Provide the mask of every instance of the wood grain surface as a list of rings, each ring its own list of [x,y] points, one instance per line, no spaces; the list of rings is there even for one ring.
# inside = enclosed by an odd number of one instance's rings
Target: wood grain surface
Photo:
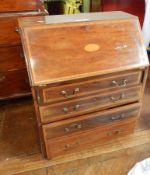
[[[117,121],[124,121],[124,119],[132,118],[132,117],[137,119],[137,118],[139,114],[139,110],[141,105],[137,103],[129,105],[127,105],[123,107],[120,107],[112,109],[99,112],[81,116],[76,118],[73,118],[66,120],[55,122],[45,125],[42,126],[45,138],[46,139],[48,139],[60,137],[69,135],[73,133],[80,133],[87,130],[93,129],[97,127],[106,125],[112,123],[112,124],[116,122]]]
[[[46,123],[55,121],[65,119],[72,117],[76,117],[80,115],[89,113],[97,111],[104,109],[108,109],[114,107],[116,107],[120,105],[123,105],[139,101],[140,100],[141,90],[140,86],[138,87],[139,86],[135,87],[134,87],[116,91],[108,92],[98,94],[94,94],[87,96],[89,97],[82,98],[78,98],[74,100],[71,100],[67,102],[55,103],[57,104],[49,105],[39,106],[39,108],[41,120],[42,123]]]
[[[142,78],[143,72],[138,70],[133,70],[131,71],[123,72],[105,75],[100,76],[96,76],[92,78],[81,79],[77,81],[67,82],[60,83],[47,85],[48,86],[40,87],[38,88],[41,101],[39,102],[42,104],[51,103],[55,103],[61,101],[66,101],[72,99],[79,98],[77,97],[88,95],[94,92],[102,92],[106,90],[111,91],[115,89],[122,89],[125,87],[129,87],[135,85],[140,85],[142,82]]]
[[[2,47],[0,47],[0,72],[11,71],[20,69],[25,68],[26,68],[25,62],[24,55],[22,48],[22,46],[20,45],[18,46]]]
[[[15,0],[11,1],[13,0],[2,0],[0,4],[0,10],[1,14],[3,12],[9,12],[24,11],[30,11],[34,10],[33,11],[35,10],[42,9],[40,5],[41,4],[43,4],[40,1],[40,0]]]
[[[0,5],[0,26],[1,24],[0,31],[0,84],[1,82],[0,91],[0,100],[22,97],[22,96],[26,96],[31,94],[26,68],[23,50],[22,49],[20,36],[19,31],[18,22],[18,18],[22,17],[43,15],[47,14],[43,7],[43,5],[42,1],[38,0],[30,0],[32,1],[26,0],[27,1],[19,0],[1,0]]]
[[[135,163],[146,158],[150,157],[150,142],[149,138],[150,132],[150,123],[149,119],[150,111],[148,104],[149,104],[150,94],[150,75],[148,78],[144,98],[142,112],[139,122],[137,126],[136,131],[132,136],[128,136],[116,140],[102,146],[98,146],[94,148],[73,154],[68,156],[68,155],[50,160],[43,159],[40,150],[37,133],[36,125],[36,121],[35,117],[33,104],[31,99],[25,99],[8,102],[1,102],[0,111],[0,125],[1,129],[0,138],[0,173],[4,175],[16,175],[14,174],[23,175],[59,175],[92,175],[97,175],[97,173],[106,175],[116,175],[116,173],[119,175],[126,175],[127,173]],[[28,146],[27,143],[31,143]]]
[[[14,98],[16,97],[23,96],[31,94],[31,89],[30,89],[28,77],[26,69],[22,69],[18,70],[4,72],[0,72],[0,84],[1,82],[0,91],[0,99]]]
[[[45,20],[38,24],[38,22],[29,18],[29,25],[26,17],[25,22],[21,19],[19,23],[22,30],[22,39],[24,46],[24,50],[26,54],[27,67],[31,78],[31,85],[39,85],[68,80],[72,79],[76,79],[109,73],[124,70],[130,70],[134,68],[148,66],[148,61],[147,57],[141,36],[140,28],[138,20],[136,17],[125,15],[121,12],[119,13],[115,12],[111,14],[116,18],[108,20],[111,16],[106,13],[97,21],[101,13],[98,13],[96,17],[92,16],[88,22],[74,22],[66,23],[72,19],[67,16],[60,20],[62,22],[57,24],[53,23],[54,17],[46,17]],[[95,44],[99,45],[100,49],[93,52],[88,52],[83,49],[89,44]],[[77,17],[86,18],[86,14]],[[124,18],[119,17],[123,14]],[[64,18],[65,23],[62,23]]]

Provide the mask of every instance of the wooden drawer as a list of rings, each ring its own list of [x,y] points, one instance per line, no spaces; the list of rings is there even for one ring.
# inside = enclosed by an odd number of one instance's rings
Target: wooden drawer
[[[49,139],[53,138],[60,137],[74,133],[78,133],[101,126],[103,126],[107,124],[121,120],[125,120],[128,118],[132,118],[132,117],[136,118],[138,116],[140,108],[140,104],[136,103],[136,104],[127,105],[123,107],[120,107],[112,109],[105,111],[98,112],[86,115],[81,116],[81,117],[64,120],[45,125],[42,126],[45,139]]]
[[[76,134],[73,134],[69,136],[65,136],[58,139],[51,139],[45,140],[46,149],[48,158],[52,158],[58,156],[64,155],[78,151],[85,150],[83,149],[91,148],[95,146],[100,144],[104,144],[104,143],[112,140],[119,137],[127,135],[133,132],[135,127],[136,120],[134,118],[130,118],[123,121],[118,121],[118,122],[98,127],[95,129],[80,133]]]
[[[0,16],[0,26],[1,24],[0,31],[0,47],[8,46],[13,45],[19,45],[21,44],[21,40],[19,32],[18,21],[19,18],[26,17],[27,17],[43,16],[47,14],[46,12],[30,11],[29,12],[11,13],[2,13]],[[44,17],[40,17],[42,18]]]
[[[57,84],[57,86],[48,87],[42,88],[40,89],[40,93],[41,103],[55,102],[61,100],[65,100],[75,98],[80,96],[81,95],[89,94],[90,93],[96,91],[100,91],[106,89],[121,88],[128,87],[132,85],[137,85],[141,83],[142,71],[129,71],[127,72],[123,72],[119,74],[115,74],[99,76],[95,78],[89,79],[85,79],[79,82],[74,82],[63,84]]]
[[[7,16],[3,17],[0,17],[0,26],[1,24],[0,31],[0,46],[3,45],[10,45],[21,44],[21,41],[20,36],[18,32],[18,24],[17,22],[18,16],[14,16],[10,17],[11,16]]]
[[[122,90],[114,91],[108,93],[102,94],[104,93],[94,94],[85,98],[81,98],[74,100],[62,103],[59,103],[51,105],[39,106],[39,109],[41,117],[41,121],[42,123],[46,123],[64,119],[71,117],[76,116],[87,113],[95,111],[98,111],[105,108],[108,108],[120,105],[126,104],[132,102],[138,101],[140,98],[141,88],[139,85],[138,87],[134,87]]]
[[[26,67],[25,64],[24,56],[22,48],[22,46],[14,46],[10,47],[0,47],[0,70],[1,72],[10,71],[21,69],[25,68]]]
[[[5,72],[0,72],[0,99],[11,97],[14,98],[12,97],[22,96],[30,93],[30,88],[27,74],[26,69],[22,69],[24,70],[11,71]]]
[[[37,3],[39,1],[35,0],[12,0],[14,1],[10,0],[1,0],[0,7],[0,12],[4,12],[19,11],[23,11],[28,10],[28,11],[32,10],[36,10],[38,8]]]

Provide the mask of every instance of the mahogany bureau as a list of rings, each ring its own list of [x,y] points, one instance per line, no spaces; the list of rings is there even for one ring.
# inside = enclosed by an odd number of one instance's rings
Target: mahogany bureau
[[[90,148],[96,145],[105,143],[113,139],[133,133],[135,127],[139,117],[142,103],[142,99],[149,65],[147,55],[143,43],[138,18],[129,14],[122,12],[106,12],[102,13],[96,13],[69,15],[26,18],[19,19],[19,23],[28,72],[30,80],[36,113],[38,126],[40,135],[40,141],[43,153],[49,159],[85,149]]]
[[[19,17],[29,16],[46,15],[47,13],[44,8],[43,3],[39,0],[1,0],[0,3],[0,85],[0,100],[5,99],[23,96],[26,95],[31,94],[31,90],[29,84],[26,67],[25,64],[23,52],[21,44],[21,40],[19,34],[18,26],[18,22],[17,21]]]

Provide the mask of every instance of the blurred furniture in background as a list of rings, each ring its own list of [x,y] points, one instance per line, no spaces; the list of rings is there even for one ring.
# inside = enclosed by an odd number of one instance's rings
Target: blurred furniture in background
[[[101,11],[101,6],[102,0],[90,0],[90,11],[93,12],[97,12]]]
[[[59,1],[51,0],[44,0],[44,2],[45,6],[48,11],[50,15],[65,14],[72,14],[84,12],[89,12],[90,10],[90,0],[57,0]]]
[[[55,0],[44,0],[44,3],[45,7],[51,16],[52,15],[62,14],[62,10],[63,0],[53,1]]]
[[[141,26],[142,26],[144,18],[145,8],[145,0],[101,0],[102,4],[102,11],[122,11],[130,13],[139,17],[140,22]]]
[[[49,12],[50,15],[63,14],[71,14],[83,12],[90,12],[109,11],[122,11],[130,13],[139,17],[141,25],[142,27],[144,17],[145,9],[145,1],[143,0],[102,0],[56,0],[58,1],[52,0],[44,0],[45,4],[46,7]]]
[[[29,80],[28,79],[25,63],[24,56],[22,48],[21,41],[19,33],[18,22],[17,22],[19,17],[32,16],[36,16],[48,14],[45,11],[43,4],[40,0],[4,0],[0,2],[0,99],[5,99],[24,96],[30,94]]]
[[[63,6],[63,13],[66,14],[74,14],[82,12],[81,11],[81,7],[83,3],[83,1],[81,0],[65,0]]]
[[[83,12],[90,12],[90,5],[91,3],[90,2],[92,1],[88,0],[83,0],[83,4],[82,9]]]

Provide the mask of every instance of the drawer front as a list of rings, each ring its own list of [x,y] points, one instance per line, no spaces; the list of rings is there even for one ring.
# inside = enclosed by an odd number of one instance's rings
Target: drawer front
[[[0,7],[0,12],[4,12],[19,11],[23,11],[28,10],[28,11],[32,10],[36,10],[37,8],[37,0],[12,0],[14,1],[10,0],[1,0]]]
[[[40,106],[39,109],[41,118],[41,122],[46,123],[55,121],[68,118],[95,111],[98,111],[105,108],[114,107],[120,105],[126,104],[126,103],[138,101],[140,99],[141,87],[139,86],[140,87],[135,87],[127,89],[111,92],[104,94],[102,93],[93,95],[86,98],[83,98],[62,103],[57,103],[59,104]]]
[[[111,74],[113,75],[102,76],[89,80],[85,80],[80,82],[67,84],[63,85],[60,85],[52,87],[48,87],[41,89],[40,95],[42,100],[42,103],[55,102],[61,100],[63,100],[75,98],[81,95],[83,95],[91,93],[95,91],[99,91],[107,89],[114,89],[128,87],[132,85],[136,85],[140,84],[142,75],[142,71],[133,71],[135,72],[124,73],[120,73],[119,75]]]
[[[18,22],[18,18],[27,17],[42,16],[48,14],[44,12],[43,13],[41,12],[21,12],[19,13],[13,13],[12,15],[8,13],[8,15],[6,14],[2,14],[0,17],[0,47],[15,45],[19,45],[21,44],[21,40],[19,32]]]
[[[136,121],[135,119],[131,118],[129,119],[124,120],[126,121],[119,121],[113,124],[105,125],[103,127],[99,127],[95,129],[85,132],[83,132],[79,134],[73,134],[70,136],[65,136],[61,138],[57,139],[51,139],[45,140],[46,149],[48,158],[51,158],[59,156],[64,155],[78,151],[80,151],[84,150],[88,148],[91,148],[97,145],[103,144],[119,137],[120,137],[133,133],[135,127]]]
[[[19,17],[15,16],[17,17],[0,17],[0,26],[1,24],[0,31],[0,46],[3,45],[10,45],[21,44],[21,41],[20,36],[18,32],[18,27],[17,18]]]
[[[25,68],[25,63],[24,56],[22,48],[22,46],[14,46],[10,47],[0,47],[0,70],[1,72],[10,71],[14,70],[21,69]]]
[[[0,72],[0,99],[8,98],[13,97],[24,96],[22,95],[29,94],[30,92],[30,88],[27,74],[26,69],[22,69],[24,70],[13,71],[3,72],[5,73]]]
[[[118,121],[122,121],[128,118],[132,118],[132,117],[136,118],[138,116],[140,108],[140,104],[136,103],[138,104],[127,105],[123,107],[120,107],[112,109],[105,111],[97,112],[93,114],[84,115],[78,118],[75,118],[62,121],[58,122],[50,123],[52,124],[43,125],[43,131],[45,138],[45,139],[49,139],[53,138],[60,137],[74,133],[80,133],[87,130],[91,129],[108,124],[114,122]]]

